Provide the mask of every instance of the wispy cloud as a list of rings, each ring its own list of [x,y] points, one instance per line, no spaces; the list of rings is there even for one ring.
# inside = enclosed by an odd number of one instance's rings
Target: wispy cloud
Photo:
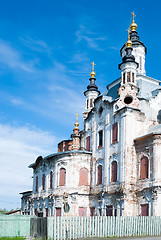
[[[46,118],[54,119],[58,122],[63,122],[64,116],[65,114],[67,118],[66,123],[67,124],[71,125],[71,119],[77,111],[80,115],[84,109],[84,103],[85,99],[83,94],[82,83],[78,76],[77,71],[71,71],[68,67],[63,64],[59,62],[55,61],[52,68],[46,69],[42,71],[37,69],[39,76],[39,84],[41,84],[41,95],[39,91],[34,91],[33,95],[30,94],[29,98],[24,95],[19,96],[0,91],[1,100],[3,98],[7,102],[15,107],[36,113],[40,114]],[[77,79],[74,78],[77,77]]]
[[[9,97],[11,103],[14,105],[24,105],[24,101],[20,98],[12,96]]]
[[[89,31],[87,27],[83,25],[80,25],[79,27],[79,31],[78,29],[75,34],[77,38],[76,43],[83,41],[85,41],[88,45],[89,47],[99,51],[103,51],[103,49],[99,46],[99,42],[102,41],[106,40],[106,37],[97,37],[98,34],[94,32],[90,31]]]
[[[8,43],[2,40],[0,40],[0,60],[1,64],[4,64],[10,68],[14,70],[21,70],[25,72],[31,73],[35,73],[35,70],[34,65],[32,61],[28,62],[24,61],[22,58],[21,54],[14,48]]]
[[[51,48],[49,48],[49,47],[45,41],[41,40],[36,40],[32,38],[29,36],[25,37],[27,38],[20,38],[20,39],[23,43],[25,46],[34,51],[39,52],[47,52],[49,55],[51,52]]]
[[[108,48],[114,50],[119,51],[120,49],[120,47],[111,46]]]
[[[74,54],[72,58],[69,62],[70,63],[84,63],[88,61],[89,63],[89,56],[88,58],[87,53],[79,52],[78,52]]]
[[[0,133],[1,131],[0,140],[0,146],[1,144],[0,153],[0,162],[1,166],[0,171],[0,200],[8,196],[8,199],[16,198],[19,199],[19,192],[27,190],[32,190],[32,182],[31,175],[32,177],[32,172],[28,167],[29,164],[35,161],[36,157],[40,155],[44,156],[51,153],[57,150],[53,147],[56,146],[57,139],[48,132],[45,132],[39,129],[32,127],[26,126],[22,127],[3,124],[0,123]]]

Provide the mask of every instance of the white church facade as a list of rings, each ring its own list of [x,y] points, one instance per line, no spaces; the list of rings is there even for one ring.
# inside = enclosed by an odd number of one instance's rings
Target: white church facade
[[[134,21],[134,17],[130,28],[128,40],[121,50],[122,61],[119,65],[120,72],[120,77],[107,86],[107,90],[101,94],[95,82],[94,62],[91,74],[90,83],[84,93],[86,100],[85,110],[83,114],[84,118],[84,129],[80,132],[77,118],[73,132],[70,140],[64,140],[58,144],[58,152],[44,157],[38,157],[34,163],[29,166],[33,171],[33,191],[22,192],[22,214],[42,216],[64,216],[66,211],[68,216],[161,216],[161,92],[160,81],[147,76],[145,70],[145,62],[146,48],[139,38],[137,31],[137,25]]]

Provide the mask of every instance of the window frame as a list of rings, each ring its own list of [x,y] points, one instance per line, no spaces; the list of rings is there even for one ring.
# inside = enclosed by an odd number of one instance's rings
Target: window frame
[[[118,122],[114,122],[112,125],[112,144],[117,143],[119,138],[119,126]]]
[[[64,186],[66,186],[66,170],[64,167],[61,167],[59,170],[59,187]],[[63,185],[60,180],[61,178],[61,170],[65,170],[64,173],[65,173],[64,177],[65,175],[63,183]]]
[[[149,216],[149,203],[143,203],[145,204],[141,204],[141,216],[145,216]],[[147,209],[147,214],[145,215],[143,213],[143,207],[147,207],[147,208],[146,211]]]
[[[93,108],[93,99],[90,99],[90,108]]]
[[[50,174],[50,184],[49,188],[52,189],[53,189],[53,171],[51,169]]]
[[[115,160],[114,159],[111,163],[111,183],[116,183],[118,180],[118,162]],[[115,164],[116,162],[116,167],[117,168],[113,169],[115,166],[112,164]],[[115,169],[116,173],[113,173],[113,172]]]
[[[38,176],[36,176],[36,181],[35,192],[38,192]]]
[[[90,151],[90,136],[87,136],[86,139],[86,151]],[[88,141],[89,141],[89,142],[88,143]]]
[[[43,174],[42,177],[42,190],[45,191],[45,182],[46,178],[45,180],[45,174]]]
[[[130,74],[131,76],[131,72],[127,72],[127,83],[131,82],[130,76],[131,78]]]
[[[149,179],[149,169],[150,171],[149,167],[150,161],[148,157],[146,156],[142,156],[140,160],[140,180],[144,180]],[[147,165],[147,169],[144,168],[143,163],[142,163],[145,158],[147,160],[146,165]]]
[[[89,185],[88,180],[88,176],[89,172],[87,168],[83,167],[79,170],[79,186],[88,186]],[[86,178],[86,182],[82,184],[81,181],[81,170],[86,170],[86,175],[87,173]],[[85,177],[84,176],[84,178],[85,178]]]
[[[106,216],[113,216],[113,205],[107,205],[106,208]],[[110,212],[112,214],[107,214]]]
[[[103,131],[101,128],[98,132],[98,149],[102,148],[103,146]]]
[[[97,180],[96,185],[98,186],[103,184],[103,168],[102,164],[98,164],[97,167]],[[99,167],[101,167],[101,177],[99,175],[100,172]],[[100,180],[101,179],[101,182]]]

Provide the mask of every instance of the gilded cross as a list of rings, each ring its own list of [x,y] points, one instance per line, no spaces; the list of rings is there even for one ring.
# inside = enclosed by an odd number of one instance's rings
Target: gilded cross
[[[136,17],[135,13],[134,15],[134,10],[133,12],[130,13],[133,15],[133,23],[134,21],[134,17]]]
[[[129,29],[125,31],[129,32],[128,33],[128,40],[130,40],[130,30]]]
[[[78,115],[79,117],[78,113],[74,115],[76,116],[76,122],[78,122]]]
[[[94,65],[92,67],[93,72],[94,71],[94,67],[96,64],[95,65],[94,61],[90,64]]]

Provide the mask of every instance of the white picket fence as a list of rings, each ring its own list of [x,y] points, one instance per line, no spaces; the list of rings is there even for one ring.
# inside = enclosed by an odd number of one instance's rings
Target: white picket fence
[[[104,216],[100,217],[96,216],[94,217],[48,217],[48,239],[57,240],[70,239],[74,239],[90,237],[110,237],[139,236],[157,236],[161,235],[161,217],[106,217]]]

